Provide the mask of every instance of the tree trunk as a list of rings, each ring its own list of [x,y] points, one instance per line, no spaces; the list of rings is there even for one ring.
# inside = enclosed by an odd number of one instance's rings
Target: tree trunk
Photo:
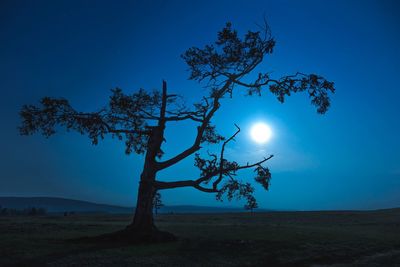
[[[149,168],[146,163],[141,178],[138,193],[137,203],[134,218],[131,224],[124,229],[116,232],[90,238],[81,238],[82,241],[109,242],[139,243],[154,242],[166,242],[175,241],[176,237],[170,233],[158,230],[154,225],[152,209],[153,200],[156,189],[154,186],[155,173],[153,168]]]
[[[154,225],[153,216],[153,199],[155,191],[153,184],[154,178],[146,177],[142,175],[139,187],[136,208],[134,218],[132,224],[128,227],[131,227],[137,230],[140,230],[144,232],[150,232],[156,229]]]
[[[152,132],[149,138],[148,143],[143,170],[140,181],[138,193],[136,209],[133,221],[126,229],[134,239],[138,239],[142,241],[170,241],[175,240],[175,236],[169,233],[159,231],[154,224],[153,217],[153,201],[156,192],[155,183],[157,170],[156,165],[156,158],[160,151],[160,148],[164,138],[165,120],[165,116],[167,101],[167,86],[165,81],[163,81],[162,99],[162,103],[160,111],[160,118],[157,126],[152,128]]]
[[[154,230],[158,231],[154,225],[152,209],[153,209],[153,201],[156,191],[154,184],[157,170],[155,165],[156,163],[156,158],[160,151],[160,148],[164,138],[165,122],[166,124],[165,116],[167,101],[167,85],[165,81],[163,81],[162,96],[162,103],[160,109],[160,116],[157,126],[152,128],[151,134],[149,138],[148,143],[143,170],[140,181],[135,214],[132,224],[127,227],[144,232],[151,232]]]
[[[138,193],[137,203],[134,218],[131,224],[126,229],[119,232],[118,235],[129,242],[167,242],[176,240],[176,237],[172,234],[167,232],[159,231],[155,225],[153,219],[153,199],[157,189],[154,187],[155,173],[152,168],[146,168],[146,163],[141,178]]]

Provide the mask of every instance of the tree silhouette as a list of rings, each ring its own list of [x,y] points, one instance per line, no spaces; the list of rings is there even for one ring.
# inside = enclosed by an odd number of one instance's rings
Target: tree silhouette
[[[255,198],[250,198],[252,199],[249,199],[247,203],[244,207],[246,210],[250,210],[251,213],[253,213],[253,209],[259,208],[258,207],[258,205]]]
[[[244,90],[250,95],[259,94],[268,91],[277,97],[278,101],[283,103],[286,96],[299,92],[307,92],[318,113],[322,114],[326,112],[330,104],[329,93],[334,93],[334,84],[315,74],[305,74],[300,72],[279,78],[272,78],[268,72],[260,72],[254,76],[255,69],[274,49],[275,43],[267,24],[258,31],[248,31],[241,39],[236,30],[232,30],[231,23],[227,23],[225,27],[218,33],[216,42],[201,48],[191,47],[181,56],[189,67],[190,75],[189,79],[197,81],[205,87],[204,97],[189,108],[178,95],[167,93],[167,82],[162,81],[162,90],[150,92],[142,89],[132,94],[126,94],[119,88],[113,89],[108,105],[94,112],[80,112],[71,107],[67,99],[44,97],[40,102],[40,106],[24,105],[21,111],[22,125],[19,129],[22,135],[28,135],[38,132],[48,137],[54,134],[58,129],[63,127],[68,131],[73,130],[88,136],[95,145],[107,135],[125,142],[125,154],[136,153],[145,155],[143,169],[141,174],[134,219],[128,227],[120,232],[119,236],[128,238],[146,240],[172,238],[172,236],[158,231],[153,222],[153,198],[155,191],[183,187],[191,187],[206,193],[214,193],[219,201],[225,197],[229,200],[242,198],[252,202],[254,189],[251,183],[242,181],[237,178],[238,171],[253,168],[256,174],[255,181],[268,190],[271,175],[269,169],[262,165],[274,156],[266,156],[258,161],[242,165],[225,157],[225,149],[241,130],[235,124],[237,131],[231,136],[226,138],[217,133],[211,120],[221,105],[221,99],[232,96],[233,90]],[[197,123],[197,132],[191,145],[170,158],[163,159],[164,132],[168,123],[188,120]],[[200,171],[200,176],[195,179],[168,181],[161,181],[158,177],[158,173],[192,155],[196,158],[194,164]],[[220,153],[202,157],[199,152],[203,145],[222,143]]]
[[[165,205],[162,202],[162,198],[160,193],[158,192],[156,192],[153,200],[153,207],[156,215],[158,214],[158,210]]]

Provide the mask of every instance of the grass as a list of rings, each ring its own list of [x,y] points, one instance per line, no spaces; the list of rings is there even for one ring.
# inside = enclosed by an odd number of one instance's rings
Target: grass
[[[179,238],[178,242],[158,244],[130,245],[75,243],[68,240],[84,236],[92,236],[123,229],[131,220],[130,216],[116,215],[87,215],[28,217],[0,217],[0,266],[177,266],[331,266],[352,266],[358,264],[362,266],[400,266],[400,210],[388,210],[369,212],[279,212],[257,213],[158,215],[155,222],[159,228],[176,234]]]

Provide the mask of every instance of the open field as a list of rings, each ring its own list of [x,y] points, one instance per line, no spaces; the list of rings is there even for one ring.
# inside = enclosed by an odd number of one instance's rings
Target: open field
[[[30,217],[0,217],[0,266],[160,266],[202,266],[206,265],[221,266],[400,266],[400,209],[365,212],[279,212],[255,213],[158,215],[156,221],[160,229],[172,232],[179,237],[179,241],[171,243],[135,245],[97,244],[69,242],[70,239],[110,232],[123,228],[132,218],[124,215],[86,215]]]

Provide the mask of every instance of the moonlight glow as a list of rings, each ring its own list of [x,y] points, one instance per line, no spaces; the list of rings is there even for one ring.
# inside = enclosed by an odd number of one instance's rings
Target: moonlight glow
[[[261,144],[269,141],[272,135],[272,131],[270,127],[266,124],[261,122],[253,125],[250,132],[251,138],[256,142]]]

